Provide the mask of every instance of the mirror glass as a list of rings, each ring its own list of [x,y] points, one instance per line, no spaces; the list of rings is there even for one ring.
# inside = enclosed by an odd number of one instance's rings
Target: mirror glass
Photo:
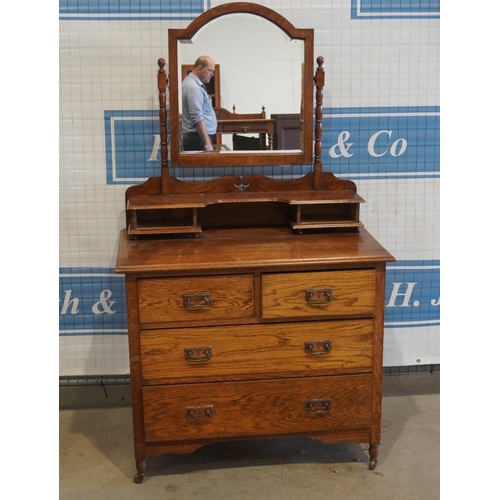
[[[172,165],[189,166],[305,164],[312,161],[312,62],[307,60],[312,47],[312,30],[298,30],[300,36],[292,38],[273,21],[267,19],[261,14],[257,15],[246,12],[233,12],[210,20],[190,36],[184,35],[191,30],[176,30],[169,42],[175,42],[176,52],[169,62],[172,139],[176,131],[179,140],[171,143]],[[182,80],[200,55],[208,55],[215,61],[217,73],[207,87],[218,117],[218,128],[216,152],[182,152],[182,132],[180,123],[182,114]],[[304,73],[310,70],[309,89],[305,85]]]
[[[300,40],[292,40],[282,31],[271,22],[251,14],[232,14],[214,20],[199,31],[189,43],[178,42],[178,70],[179,78],[178,87],[182,88],[183,71],[182,66],[192,65],[199,55],[209,55],[218,66],[219,80],[217,102],[213,102],[226,110],[240,114],[260,114],[264,106],[266,116],[295,114],[299,120],[302,95],[302,66],[304,59],[304,42]],[[220,151],[232,152],[232,133],[222,134],[221,141],[226,147]],[[273,144],[273,149],[284,149],[285,144]],[[287,149],[303,149],[298,142],[295,148],[290,144]],[[179,94],[179,110],[182,114],[182,98]],[[242,134],[240,135],[253,137],[257,134]],[[212,81],[209,89],[214,90]]]

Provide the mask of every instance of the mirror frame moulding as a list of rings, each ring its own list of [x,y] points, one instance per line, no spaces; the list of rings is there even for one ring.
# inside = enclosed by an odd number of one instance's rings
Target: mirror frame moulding
[[[168,74],[170,101],[170,134],[177,139],[170,141],[171,166],[176,167],[260,166],[291,165],[303,165],[312,164],[313,154],[313,98],[314,76],[314,29],[297,29],[285,18],[276,12],[262,5],[245,2],[237,2],[220,5],[208,10],[196,18],[184,29],[168,29],[169,75]],[[202,28],[215,19],[231,14],[252,14],[263,18],[273,23],[292,39],[304,40],[303,103],[304,150],[287,152],[287,150],[265,151],[261,152],[251,151],[233,152],[229,154],[208,152],[183,154],[179,151],[179,143],[178,139],[181,135],[179,128],[179,85],[178,62],[178,41],[183,40],[190,40]]]

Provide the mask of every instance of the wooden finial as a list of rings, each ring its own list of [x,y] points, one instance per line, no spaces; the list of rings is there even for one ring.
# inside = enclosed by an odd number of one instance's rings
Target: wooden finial
[[[321,55],[317,59],[318,68],[317,66],[315,77],[314,80],[315,80],[316,86],[323,87],[324,85],[324,71],[323,67],[324,59]]]

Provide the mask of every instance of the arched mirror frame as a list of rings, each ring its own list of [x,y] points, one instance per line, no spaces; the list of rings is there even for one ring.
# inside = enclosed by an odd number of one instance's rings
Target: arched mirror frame
[[[276,12],[264,6],[245,2],[238,2],[218,6],[208,10],[192,21],[186,29],[168,29],[169,59],[168,65],[169,69],[170,111],[170,149],[172,166],[200,167],[233,166],[311,164],[313,155],[313,127],[314,47],[314,29],[297,29],[286,19]],[[303,121],[303,151],[260,151],[231,152],[231,154],[205,153],[180,154],[178,139],[181,133],[179,126],[179,103],[178,44],[180,40],[190,40],[202,28],[212,21],[220,17],[235,13],[240,14],[252,14],[263,18],[273,23],[292,39],[304,40],[304,68],[302,78],[303,100],[301,114]]]

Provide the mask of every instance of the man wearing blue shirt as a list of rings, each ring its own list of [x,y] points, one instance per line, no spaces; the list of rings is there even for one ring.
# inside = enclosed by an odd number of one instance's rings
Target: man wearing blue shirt
[[[214,151],[215,136],[217,128],[217,122],[211,99],[208,94],[204,84],[208,83],[214,75],[215,67],[214,61],[209,56],[200,56],[196,61],[193,69],[184,80],[182,83],[182,124],[183,146],[183,151]]]

